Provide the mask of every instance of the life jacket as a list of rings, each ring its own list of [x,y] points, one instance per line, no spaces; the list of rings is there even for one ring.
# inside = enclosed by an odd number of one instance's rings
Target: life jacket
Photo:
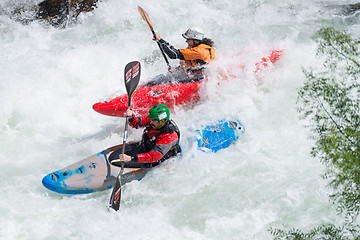
[[[208,64],[209,63],[215,59],[215,52],[214,48],[209,46],[205,44],[201,44],[197,46],[192,48],[180,49],[179,50],[183,55],[185,60],[181,60],[180,63],[181,68],[188,73],[192,75],[193,75],[200,72],[204,69],[204,65]]]
[[[176,155],[181,152],[181,149],[179,144],[180,142],[180,133],[179,129],[175,123],[172,120],[168,120],[165,125],[158,130],[153,129],[151,125],[145,128],[142,137],[142,144],[145,148],[145,152],[149,151],[154,148],[156,144],[156,140],[159,136],[163,134],[176,132],[178,136],[178,140],[176,145],[160,159],[160,161],[164,161],[164,160]],[[149,133],[153,131],[156,130],[158,133],[149,138]]]

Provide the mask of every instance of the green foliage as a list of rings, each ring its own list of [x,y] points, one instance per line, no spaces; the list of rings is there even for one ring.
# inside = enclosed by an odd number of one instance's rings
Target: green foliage
[[[271,235],[275,236],[274,240],[333,240],[360,240],[359,229],[358,227],[351,227],[349,228],[345,226],[339,227],[334,226],[336,225],[330,224],[324,224],[319,227],[315,228],[307,233],[304,233],[297,229],[294,229],[287,232],[277,229],[270,229]]]
[[[312,149],[311,153],[313,157],[319,157],[321,161],[326,167],[324,178],[329,179],[329,185],[335,193],[330,197],[338,207],[339,213],[346,213],[343,226],[337,227],[332,224],[324,224],[306,233],[296,229],[285,231],[277,229],[270,229],[271,234],[278,240],[304,240],[317,239],[360,240],[360,226],[355,224],[360,212],[360,78],[360,54],[359,49],[360,41],[352,39],[349,34],[337,31],[333,28],[322,28],[313,38],[318,44],[317,56],[323,60],[323,65],[321,69],[303,70],[307,80],[299,91],[298,101],[299,105],[300,118],[309,120],[308,126],[313,132],[312,137],[315,141],[315,145]]]
[[[318,56],[324,58],[324,63],[321,69],[307,71],[303,70],[307,80],[299,92],[299,110],[303,119],[307,118],[311,120],[311,124],[309,126],[313,131],[316,144],[311,153],[314,157],[318,156],[326,168],[325,178],[329,180],[329,184],[336,192],[331,196],[332,200],[338,204],[340,211],[345,211],[352,215],[358,215],[360,212],[360,81],[359,77],[360,73],[360,54],[359,49],[360,41],[353,40],[350,35],[336,30],[332,28],[323,28],[315,35],[314,39],[318,44]]]

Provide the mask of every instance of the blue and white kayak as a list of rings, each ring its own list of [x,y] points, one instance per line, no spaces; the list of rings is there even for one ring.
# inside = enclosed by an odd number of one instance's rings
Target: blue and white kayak
[[[245,133],[245,128],[241,121],[237,120],[228,120],[224,119],[212,123],[202,124],[200,128],[196,130],[197,136],[197,144],[199,149],[206,152],[216,152],[220,150],[228,147],[237,140],[241,135]]]
[[[82,194],[105,190],[113,187],[115,183],[116,178],[122,168],[109,164],[108,156],[114,151],[110,148],[105,150],[87,158],[70,165],[60,170],[51,173],[45,176],[42,180],[43,185],[50,190],[58,193],[67,194]],[[125,168],[121,180],[122,184],[124,184],[134,180],[141,180],[145,175],[149,169],[143,168]]]
[[[58,193],[67,194],[82,194],[105,190],[113,187],[116,181],[115,181],[120,171],[120,167],[111,165],[108,159],[111,153],[118,148],[118,146],[107,149],[87,158],[72,164],[57,171],[47,174],[42,180],[43,185],[48,189]],[[215,122],[201,124],[196,132],[198,148],[203,151],[210,152],[215,152],[228,147],[238,139],[245,131],[243,124],[238,120],[222,120]],[[134,180],[141,180],[151,168],[125,168],[121,180],[122,184],[125,184]]]

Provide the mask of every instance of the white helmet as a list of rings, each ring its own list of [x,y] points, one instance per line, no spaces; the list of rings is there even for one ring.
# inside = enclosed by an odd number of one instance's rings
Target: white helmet
[[[183,34],[182,35],[183,37],[188,40],[197,40],[202,41],[204,38],[204,34],[196,30],[190,29],[189,29]]]

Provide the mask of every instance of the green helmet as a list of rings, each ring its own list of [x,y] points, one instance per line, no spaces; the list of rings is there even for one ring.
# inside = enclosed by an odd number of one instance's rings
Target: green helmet
[[[151,119],[160,121],[165,120],[169,120],[170,118],[170,112],[168,107],[164,104],[157,104],[150,109],[148,114],[147,117]]]

